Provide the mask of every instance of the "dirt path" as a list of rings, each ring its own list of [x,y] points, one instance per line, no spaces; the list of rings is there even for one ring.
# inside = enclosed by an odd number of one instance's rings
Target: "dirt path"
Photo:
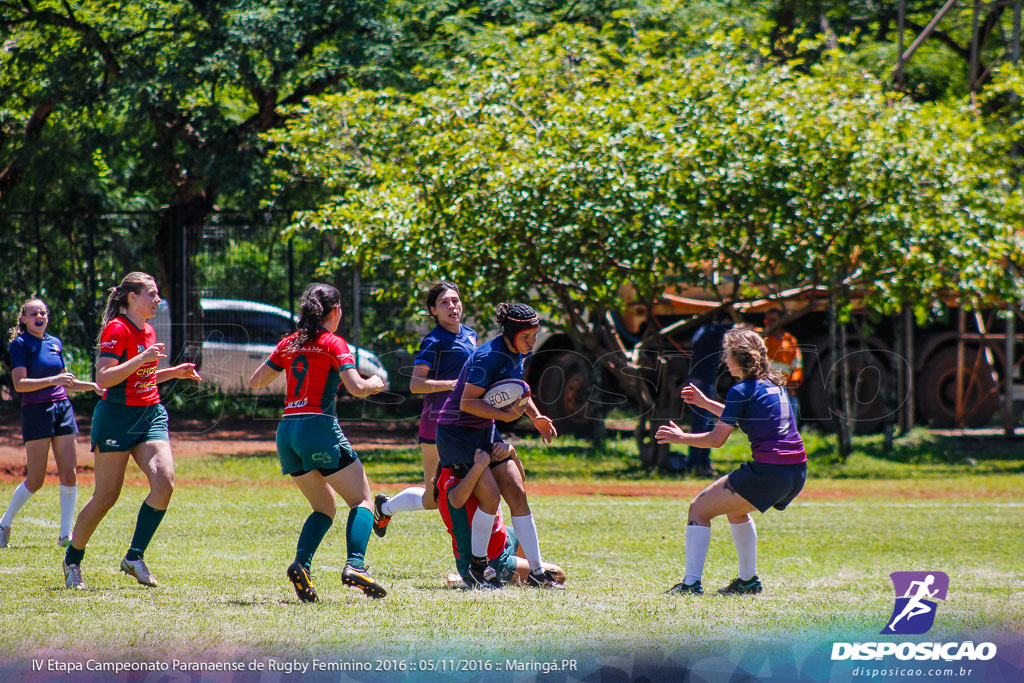
[[[263,455],[276,453],[275,434],[278,420],[227,420],[218,422],[215,429],[200,421],[171,419],[171,441],[176,459],[208,455]],[[1013,491],[987,491],[959,486],[955,479],[929,483],[928,487],[914,487],[908,481],[844,480],[812,480],[801,494],[803,500],[833,500],[860,497],[881,497],[934,499],[939,498],[1020,498]],[[553,496],[600,496],[694,498],[710,481],[682,480],[676,482],[527,482],[530,495]],[[380,449],[416,447],[415,429],[408,424],[394,423],[346,421],[343,428],[356,450],[371,448]],[[0,414],[0,482],[21,481],[25,475],[25,459],[20,428],[20,414]],[[92,487],[94,457],[89,448],[89,416],[79,416],[80,433],[77,440],[79,482]],[[417,481],[376,481],[372,485],[390,492]],[[178,480],[180,486],[218,485],[213,481]],[[57,483],[56,469],[51,456],[46,483]],[[290,486],[290,482],[283,478],[249,485]],[[126,481],[133,482],[137,473],[130,472]]]

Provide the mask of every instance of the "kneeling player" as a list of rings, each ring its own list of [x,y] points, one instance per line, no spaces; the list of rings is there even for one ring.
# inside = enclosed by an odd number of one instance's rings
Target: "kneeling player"
[[[522,475],[522,465],[513,447],[503,443],[493,445],[492,455],[478,448],[474,454],[474,464],[470,467],[457,465],[439,468],[435,483],[435,493],[439,511],[452,538],[457,569],[465,584],[470,587],[499,588],[508,583],[518,583],[533,586],[539,585],[529,580],[530,566],[527,560],[515,554],[518,543],[514,532],[505,526],[499,510],[495,516],[487,549],[486,584],[481,584],[470,575],[472,532],[472,522],[479,504],[472,490],[492,462],[503,462],[512,458]],[[545,562],[542,568],[552,580],[547,586],[561,588],[565,580],[565,571],[556,565]]]

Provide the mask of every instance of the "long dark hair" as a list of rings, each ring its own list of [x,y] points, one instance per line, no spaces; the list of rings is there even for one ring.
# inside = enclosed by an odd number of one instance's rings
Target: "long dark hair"
[[[136,271],[126,275],[118,286],[110,288],[107,302],[103,312],[99,335],[97,339],[97,349],[99,349],[100,340],[102,339],[103,329],[116,317],[127,312],[129,293],[139,294],[146,290],[150,285],[155,285],[155,279],[149,274]]]
[[[332,310],[340,305],[341,296],[339,290],[332,285],[321,283],[312,283],[306,289],[301,296],[298,330],[289,345],[289,350],[295,351],[316,338],[324,320]]]
[[[427,292],[426,303],[426,310],[430,315],[430,309],[436,306],[437,299],[445,292],[449,290],[454,290],[461,300],[461,294],[457,285],[450,281],[442,279],[431,287]],[[437,317],[431,314],[437,323]]]

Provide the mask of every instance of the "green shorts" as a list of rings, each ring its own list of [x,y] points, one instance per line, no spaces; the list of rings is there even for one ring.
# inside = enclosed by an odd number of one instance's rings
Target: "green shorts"
[[[342,431],[336,417],[331,415],[298,415],[284,417],[278,427],[276,435],[276,444],[283,474],[290,475],[322,468],[329,469],[341,469],[353,463],[358,459],[347,438]]]
[[[516,552],[518,545],[518,540],[512,528],[505,524],[505,529],[507,536],[505,547],[501,555],[487,563],[496,571],[496,577],[503,583],[509,583],[515,574],[518,564]],[[465,583],[469,586],[468,575],[470,561],[459,557],[456,562],[458,573],[462,576]]]
[[[169,441],[168,422],[168,414],[163,405],[131,406],[100,400],[95,407],[90,433],[91,447],[99,452],[120,452],[129,451],[139,444],[152,441]]]

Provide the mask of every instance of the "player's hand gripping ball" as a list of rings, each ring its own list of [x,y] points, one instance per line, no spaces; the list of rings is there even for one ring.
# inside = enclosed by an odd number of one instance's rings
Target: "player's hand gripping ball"
[[[485,401],[496,408],[503,409],[513,405],[522,406],[530,399],[530,386],[525,382],[518,379],[505,379],[492,384],[481,397]]]

